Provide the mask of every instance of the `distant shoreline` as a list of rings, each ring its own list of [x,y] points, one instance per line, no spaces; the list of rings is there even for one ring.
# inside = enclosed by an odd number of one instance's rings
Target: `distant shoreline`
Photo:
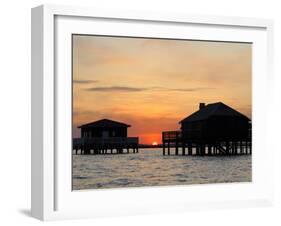
[[[162,148],[162,144],[155,145],[145,144],[139,144],[138,147],[143,149],[150,148]]]

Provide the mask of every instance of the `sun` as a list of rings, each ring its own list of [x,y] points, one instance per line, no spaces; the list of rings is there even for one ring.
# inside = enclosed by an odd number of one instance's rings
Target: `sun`
[[[157,146],[158,144],[155,140],[152,144],[153,146]]]

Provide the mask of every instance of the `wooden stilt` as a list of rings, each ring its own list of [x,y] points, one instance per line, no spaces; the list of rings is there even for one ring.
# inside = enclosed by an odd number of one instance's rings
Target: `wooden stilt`
[[[168,155],[170,155],[170,142],[168,140]]]
[[[227,155],[231,154],[228,152],[230,151],[229,148],[229,141],[226,141],[226,155]]]
[[[204,143],[202,144],[201,145],[201,155],[204,156],[205,156],[206,152],[205,147],[206,147]]]
[[[188,144],[188,155],[192,155],[192,143],[190,141]]]
[[[176,142],[175,146],[176,144],[175,151],[175,155],[178,155],[178,141],[176,141]]]

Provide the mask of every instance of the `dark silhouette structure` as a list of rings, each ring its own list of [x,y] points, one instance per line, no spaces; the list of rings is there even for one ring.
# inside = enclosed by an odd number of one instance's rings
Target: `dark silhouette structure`
[[[180,121],[181,129],[180,131],[168,131],[162,133],[163,153],[165,156],[165,148],[168,147],[168,156],[170,153],[170,147],[175,145],[175,154],[178,155],[178,148],[182,147],[182,154],[185,155],[185,148],[188,147],[188,154],[192,156],[195,147],[195,154],[203,155],[207,154],[212,155],[223,154],[227,155],[234,154],[251,154],[251,122],[249,118],[237,111],[221,102],[206,105],[203,103],[199,103],[199,110]]]
[[[87,137],[96,138],[100,138],[119,137],[127,137],[127,128],[131,126],[124,123],[123,123],[107,119],[104,119],[85,124],[77,127],[81,129],[81,138]]]
[[[127,137],[127,130],[130,125],[112,120],[104,119],[85,124],[77,127],[81,129],[81,138],[73,138],[73,149],[77,155],[79,149],[81,154],[115,154],[113,153],[120,154],[125,153],[123,149],[126,149],[128,154],[130,149],[132,149],[134,153],[138,152],[138,137]]]
[[[188,140],[220,141],[233,140],[243,140],[247,139],[248,135],[249,127],[249,118],[221,102],[210,104],[209,103],[206,107],[204,103],[200,103],[199,110],[195,112],[189,116],[179,122],[181,125],[181,130],[183,135],[183,139]]]

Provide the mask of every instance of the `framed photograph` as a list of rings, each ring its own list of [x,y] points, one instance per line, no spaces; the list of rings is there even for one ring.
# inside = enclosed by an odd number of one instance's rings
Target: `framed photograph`
[[[184,211],[198,209],[259,206],[270,205],[273,199],[272,167],[272,151],[268,148],[266,136],[266,120],[269,114],[272,79],[272,43],[273,22],[263,19],[152,13],[111,11],[74,7],[45,5],[32,9],[32,216],[44,220]]]

